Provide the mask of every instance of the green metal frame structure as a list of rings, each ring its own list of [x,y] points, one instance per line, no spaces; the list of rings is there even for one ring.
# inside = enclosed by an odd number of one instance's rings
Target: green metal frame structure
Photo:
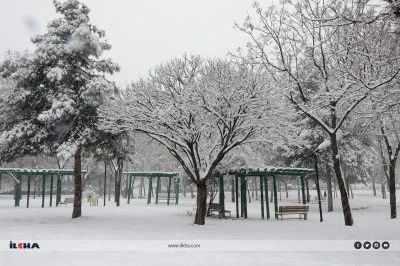
[[[238,196],[239,188],[240,186],[240,217],[247,218],[247,177],[253,177],[255,176],[260,178],[261,206],[261,218],[265,220],[265,211],[267,215],[267,219],[270,219],[270,213],[268,191],[268,179],[272,178],[275,218],[278,219],[278,206],[277,193],[276,178],[280,176],[295,176],[300,178],[302,197],[302,203],[305,204],[309,201],[309,193],[308,182],[306,175],[314,171],[313,169],[301,168],[270,167],[263,169],[246,169],[232,170],[221,172],[215,172],[213,176],[219,178],[219,189],[220,193],[219,201],[222,217],[225,217],[224,188],[224,181],[223,176],[227,174],[235,176],[235,191],[236,213],[236,218],[239,218],[239,201]],[[306,194],[305,188],[307,190]]]
[[[56,184],[56,206],[58,206],[61,200],[61,177],[66,176],[74,176],[74,170],[68,169],[30,169],[8,168],[0,168],[0,175],[5,174],[13,175],[19,182],[15,182],[14,197],[15,203],[15,207],[19,207],[22,196],[22,184],[24,177],[26,177],[27,183],[27,203],[26,207],[29,208],[30,192],[30,182],[32,176],[42,176],[42,208],[44,208],[45,200],[46,177],[50,177],[50,199],[49,206],[52,207],[53,201],[53,191],[54,177],[57,177]],[[82,171],[82,173],[86,173],[86,171]]]
[[[167,197],[167,205],[170,205],[171,181],[173,177],[175,180],[175,205],[178,205],[179,199],[179,187],[180,181],[179,174],[175,172],[123,172],[123,174],[126,174],[128,178],[128,189],[127,204],[130,204],[130,199],[132,191],[132,179],[135,179],[137,177],[147,177],[149,181],[148,189],[147,204],[151,203],[153,183],[153,179],[157,179],[156,180],[155,204],[158,204],[160,185],[160,179],[166,177],[164,178],[168,178]]]

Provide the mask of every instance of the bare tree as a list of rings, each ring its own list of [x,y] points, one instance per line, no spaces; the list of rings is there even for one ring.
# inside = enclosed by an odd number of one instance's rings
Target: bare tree
[[[251,65],[230,63],[223,60],[204,60],[196,56],[184,56],[183,58],[173,60],[156,68],[147,81],[142,80],[128,89],[124,99],[103,107],[100,128],[112,131],[130,129],[145,134],[167,148],[180,164],[188,176],[197,187],[197,207],[195,223],[201,225],[205,224],[207,189],[207,181],[226,154],[236,147],[255,140],[262,128],[261,124],[266,121],[266,115],[268,111],[268,102],[265,96],[267,82],[265,73]]]

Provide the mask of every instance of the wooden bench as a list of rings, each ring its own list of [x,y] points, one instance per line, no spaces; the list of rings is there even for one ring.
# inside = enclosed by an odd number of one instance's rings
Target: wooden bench
[[[299,206],[279,206],[279,211],[275,213],[278,215],[277,218],[277,220],[280,214],[281,218],[282,220],[284,215],[298,214],[301,221],[301,216],[303,215],[305,221],[307,218],[307,213],[309,209],[309,206],[301,205]]]
[[[65,205],[69,203],[73,203],[72,204],[74,203],[74,198],[66,198],[65,197],[64,202],[59,202],[59,205],[65,204]]]
[[[159,193],[158,196],[158,202],[162,201],[166,201],[167,203],[168,199],[168,193]],[[176,197],[175,193],[170,193],[170,203],[174,203],[176,199]]]
[[[214,217],[214,214],[217,213],[218,213],[218,216],[220,219],[223,213],[226,218],[228,213],[230,219],[231,217],[231,211],[229,210],[222,210],[220,204],[218,203],[211,203],[211,205],[209,205],[209,209],[210,211],[211,217]]]

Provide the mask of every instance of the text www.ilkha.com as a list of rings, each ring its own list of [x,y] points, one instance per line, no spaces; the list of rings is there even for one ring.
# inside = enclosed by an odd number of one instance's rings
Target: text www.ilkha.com
[[[168,244],[168,248],[200,248],[200,244],[191,244],[182,243],[178,244]]]

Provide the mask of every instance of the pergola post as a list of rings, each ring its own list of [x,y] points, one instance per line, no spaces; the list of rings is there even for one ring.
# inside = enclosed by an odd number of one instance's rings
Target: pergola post
[[[156,193],[156,200],[155,204],[158,204],[158,200],[160,187],[160,176],[157,176],[157,180]]]
[[[264,184],[265,182],[264,190],[265,188],[265,200],[267,215],[267,219],[270,219],[270,213],[269,204],[268,187],[268,175],[265,175],[264,180],[265,180]]]
[[[307,177],[306,180],[306,185],[307,199],[307,203],[310,203],[310,199],[309,186],[309,182],[307,181],[309,181]]]
[[[127,177],[128,175],[128,191],[127,195],[128,193],[127,198],[128,198],[127,200],[127,204],[130,204],[131,193],[133,192],[131,192],[132,186],[132,176],[128,174]]]
[[[300,175],[301,183],[302,197],[302,201],[305,206],[306,202],[305,188],[304,175],[302,175],[304,174]]]
[[[168,181],[167,196],[167,204],[168,206],[170,202],[170,198],[171,184],[171,178],[173,177],[168,177]]]
[[[244,205],[244,218],[247,219],[247,180],[245,175],[244,177],[244,201],[243,199]]]
[[[52,207],[53,190],[53,175],[51,175],[50,180],[50,201],[49,206]]]
[[[238,181],[239,181],[238,175],[235,175],[235,195],[236,211],[236,217],[239,218],[239,201],[238,197],[239,189]]]
[[[27,190],[27,208],[29,208],[30,192],[30,191],[31,175],[29,174],[27,179],[28,183]]]
[[[222,218],[225,218],[225,212],[224,195],[224,185],[223,174],[220,174],[219,177],[219,202],[222,213]],[[220,214],[221,216],[221,213]]]
[[[278,219],[278,213],[277,215],[278,209],[277,193],[276,179],[276,175],[274,175],[276,174],[272,175],[273,179],[273,183],[274,195],[274,200],[275,214],[275,218]]]
[[[147,204],[150,204],[151,202],[152,186],[152,181],[153,177],[151,176],[149,176],[149,180],[148,193],[148,197]]]
[[[45,194],[45,175],[42,175],[42,208],[44,208]]]
[[[264,216],[264,198],[263,183],[263,176],[260,176],[260,185],[261,201],[261,215],[262,219],[266,218]]]
[[[61,200],[61,177],[59,173],[57,176],[57,181],[56,196],[56,207],[58,207]]]
[[[178,175],[176,178],[176,189],[175,193],[177,194],[175,194],[176,198],[175,201],[175,205],[178,205],[179,197],[180,183],[180,179]]]
[[[245,199],[245,194],[244,196],[245,192],[243,191],[244,185],[244,177],[242,174],[240,177],[241,184],[240,187],[241,194],[240,192],[241,202],[241,215],[239,216],[243,217],[244,215],[244,204],[243,199]]]

